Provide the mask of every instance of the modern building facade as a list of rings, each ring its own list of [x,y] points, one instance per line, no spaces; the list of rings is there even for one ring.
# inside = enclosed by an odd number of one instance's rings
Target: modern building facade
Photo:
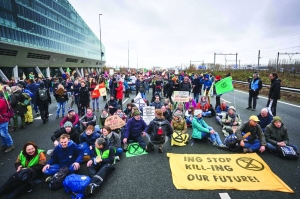
[[[98,68],[105,63],[105,47],[101,44],[99,40],[67,0],[0,0],[0,69],[8,74],[12,67],[18,66],[20,72],[30,73],[37,65],[44,74],[46,67],[50,67],[53,76],[59,68]],[[100,57],[100,48],[103,50]]]

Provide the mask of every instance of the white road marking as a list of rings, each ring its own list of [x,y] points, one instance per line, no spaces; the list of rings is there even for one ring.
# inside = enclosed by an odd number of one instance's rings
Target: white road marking
[[[293,104],[281,101],[278,101],[278,103],[280,103],[292,106],[299,108],[300,108],[300,106],[298,105]],[[267,99],[268,101],[268,99],[269,98],[265,97],[259,95],[259,98]],[[248,94],[248,93],[242,91],[234,90],[241,93]]]
[[[221,101],[225,101],[227,103],[232,103],[228,101],[222,98],[221,97]]]
[[[34,120],[41,119],[41,116],[34,118]],[[54,114],[49,114],[49,117],[52,115]]]
[[[221,199],[231,199],[228,193],[219,193]]]
[[[123,104],[130,98],[126,98],[122,103]]]

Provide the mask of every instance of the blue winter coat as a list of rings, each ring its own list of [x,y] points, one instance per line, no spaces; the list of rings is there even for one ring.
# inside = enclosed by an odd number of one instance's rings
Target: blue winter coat
[[[95,132],[88,136],[85,132],[81,134],[80,139],[80,143],[86,142],[88,145],[89,146],[93,146],[94,149],[95,141],[96,139],[100,137],[100,134]]]
[[[268,125],[272,122],[273,118],[273,117],[272,115],[268,113],[268,116],[266,117],[262,117],[261,114],[258,114],[257,116],[260,121],[257,123],[262,127],[260,128],[265,129],[267,125]]]
[[[203,118],[197,118],[195,115],[192,121],[192,138],[201,139],[202,139],[202,132],[207,133],[209,133],[209,127],[206,123]]]
[[[220,106],[219,105],[216,109],[216,113],[221,113],[222,111],[228,112],[228,108],[229,108],[226,104],[226,107],[223,111]]]
[[[33,94],[33,98],[35,98],[36,91],[39,89],[39,84],[33,83],[28,86],[30,90]]]
[[[67,148],[62,148],[62,146],[60,144],[57,146],[55,148],[52,155],[50,160],[46,163],[50,165],[57,164],[61,167],[67,166],[68,167],[74,163],[74,162],[81,163],[83,160],[83,152],[71,139],[68,144]]]
[[[128,138],[130,134],[133,137],[137,137],[141,135],[142,132],[146,132],[147,130],[147,124],[142,119],[138,120],[137,121],[134,117],[130,119],[129,119],[127,123],[125,128],[126,130],[124,136],[124,138]]]

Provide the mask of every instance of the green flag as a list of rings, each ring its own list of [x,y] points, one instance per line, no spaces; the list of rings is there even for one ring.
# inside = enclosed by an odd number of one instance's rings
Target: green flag
[[[127,157],[132,157],[141,155],[148,154],[145,150],[140,147],[139,143],[132,143],[130,144],[129,144],[127,149],[126,156]]]
[[[233,85],[232,83],[232,79],[231,77],[227,77],[223,79],[216,83],[215,86],[217,95],[223,94],[227,92],[234,91]]]
[[[71,70],[70,70],[68,66],[67,71],[70,75]]]

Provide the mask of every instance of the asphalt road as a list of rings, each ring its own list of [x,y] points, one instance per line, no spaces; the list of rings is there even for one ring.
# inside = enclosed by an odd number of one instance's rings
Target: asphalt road
[[[296,161],[289,161],[281,159],[267,152],[259,154],[270,167],[274,173],[296,192],[291,194],[281,192],[265,191],[247,191],[225,190],[202,190],[198,191],[178,190],[174,187],[170,170],[169,161],[166,156],[166,152],[185,154],[230,154],[231,152],[219,149],[205,142],[197,142],[193,146],[177,147],[170,148],[169,145],[164,148],[164,153],[160,154],[156,151],[147,155],[127,158],[122,154],[121,161],[117,163],[115,172],[106,179],[98,194],[89,198],[184,198],[194,198],[209,199],[220,198],[219,193],[227,192],[232,199],[251,198],[271,199],[287,198],[296,199],[300,198],[300,160]],[[56,102],[50,106],[50,111],[51,115],[47,124],[42,124],[41,119],[35,119],[33,124],[28,126],[25,130],[21,130],[11,133],[15,146],[15,150],[7,154],[0,153],[0,184],[2,184],[15,172],[14,163],[23,145],[27,141],[35,141],[42,149],[46,150],[54,148],[50,138],[52,134],[59,126],[60,119],[55,119]],[[278,103],[278,113],[287,127],[290,137],[291,143],[300,146],[299,131],[300,127],[299,118],[300,106],[294,106]],[[236,91],[222,96],[222,98],[228,101],[228,105],[234,105],[241,116],[242,120],[246,121],[250,115],[259,113],[259,109],[265,107],[267,100],[260,96],[257,107],[257,111],[246,110],[247,105],[248,95],[242,92]],[[43,188],[40,183],[30,194],[24,194],[19,198],[26,199],[33,199],[37,198],[50,199],[56,198],[63,199],[72,197],[65,193],[63,189],[55,191]],[[216,131],[221,133],[221,127],[215,123],[214,118],[205,118],[206,122],[210,125],[214,127]],[[83,175],[87,173],[86,167],[83,164],[80,171]],[[225,138],[220,133],[222,140]],[[124,105],[131,100],[129,98]],[[213,98],[212,104],[216,103]],[[102,102],[101,108],[105,105]],[[150,99],[150,95],[146,96]],[[101,97],[100,101],[103,102]],[[132,93],[131,97],[134,97]]]

